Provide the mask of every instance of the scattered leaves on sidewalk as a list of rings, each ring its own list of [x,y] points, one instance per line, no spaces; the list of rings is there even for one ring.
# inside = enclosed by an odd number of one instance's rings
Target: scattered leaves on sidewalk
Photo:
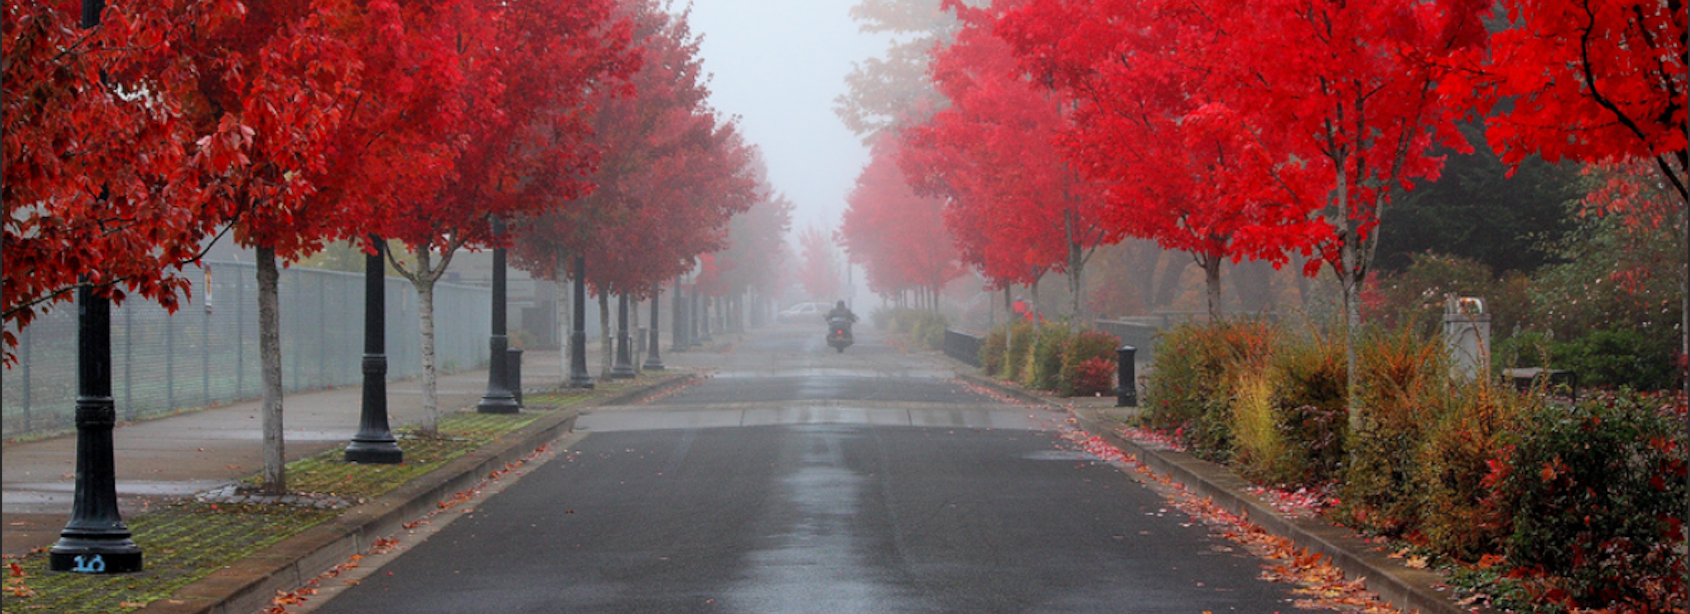
[[[1168,450],[1184,452],[1186,448],[1185,444],[1174,434],[1163,430],[1149,429],[1130,425],[1121,428],[1118,432],[1119,435],[1151,450]]]
[[[1246,491],[1258,497],[1286,516],[1296,518],[1316,518],[1324,511],[1336,505],[1335,485],[1322,489],[1300,488],[1294,492],[1258,486],[1246,487]]]

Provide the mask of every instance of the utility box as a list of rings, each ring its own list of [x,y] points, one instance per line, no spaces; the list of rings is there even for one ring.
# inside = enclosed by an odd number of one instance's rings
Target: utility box
[[[1446,351],[1451,359],[1452,372],[1458,376],[1473,380],[1489,373],[1490,362],[1491,316],[1485,308],[1483,299],[1475,297],[1459,297],[1447,294],[1443,326]]]

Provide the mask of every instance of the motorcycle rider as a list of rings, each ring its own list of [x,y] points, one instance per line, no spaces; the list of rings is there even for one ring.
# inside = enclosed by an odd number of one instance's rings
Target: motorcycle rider
[[[847,322],[849,329],[849,324],[854,324],[858,319],[856,315],[848,308],[843,300],[839,300],[834,308],[826,315],[824,319],[830,322],[835,318],[844,318]]]
[[[851,327],[857,318],[845,304],[843,300],[839,300],[835,308],[825,315],[829,327],[828,344],[842,353],[846,347],[852,344],[852,338]]]

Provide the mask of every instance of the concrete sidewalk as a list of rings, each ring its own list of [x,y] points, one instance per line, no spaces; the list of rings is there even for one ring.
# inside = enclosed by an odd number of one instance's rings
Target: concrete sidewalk
[[[235,482],[262,471],[261,403],[256,400],[133,423],[120,423],[113,433],[119,508],[126,519],[165,499],[185,497]],[[17,555],[54,544],[70,518],[74,489],[76,436],[71,434],[44,440],[5,444],[0,453],[3,482],[1,538],[5,555]],[[346,446],[358,428],[361,408],[361,387],[353,386],[284,396],[284,448],[289,461]],[[446,413],[475,405],[486,392],[488,372],[484,369],[441,376],[437,383],[439,408]],[[394,429],[421,422],[421,379],[388,382],[389,423]],[[525,352],[523,360],[524,389],[558,388],[563,365],[558,350]],[[588,369],[597,376],[599,355],[596,343],[590,343]],[[662,357],[674,367],[684,367],[693,352]]]

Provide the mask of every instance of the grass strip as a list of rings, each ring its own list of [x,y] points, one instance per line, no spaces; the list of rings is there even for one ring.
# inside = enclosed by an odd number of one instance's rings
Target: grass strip
[[[100,613],[129,612],[174,594],[177,590],[279,542],[338,516],[338,511],[277,504],[234,504],[181,500],[124,519],[145,556],[144,571],[131,574],[96,575],[49,571],[46,549],[6,559],[4,590],[0,592],[0,614],[22,614],[27,612]],[[356,503],[380,496],[558,410],[618,392],[651,379],[610,381],[591,390],[567,390],[526,396],[524,411],[514,414],[483,414],[468,410],[443,416],[437,437],[419,436],[415,427],[396,429],[406,461],[393,465],[347,463],[342,450],[331,450],[287,464],[288,485],[293,492],[330,495]],[[242,483],[257,485],[259,477],[253,476]]]

